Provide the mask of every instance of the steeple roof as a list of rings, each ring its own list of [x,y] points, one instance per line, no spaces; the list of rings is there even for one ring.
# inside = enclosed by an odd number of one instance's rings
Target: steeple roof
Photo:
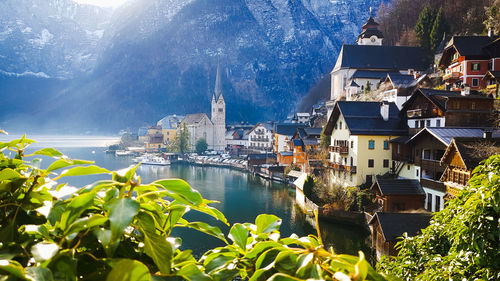
[[[220,64],[218,64],[217,69],[216,79],[215,83],[214,92],[214,96],[215,100],[218,100],[222,95],[222,84],[220,70]]]

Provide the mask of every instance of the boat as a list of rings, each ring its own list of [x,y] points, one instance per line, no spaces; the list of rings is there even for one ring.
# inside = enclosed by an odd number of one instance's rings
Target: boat
[[[147,154],[142,156],[134,158],[133,162],[134,161],[136,163],[140,163],[143,165],[147,165],[164,166],[169,165],[171,164],[170,160],[157,156],[153,155],[147,155]]]
[[[115,155],[118,156],[133,156],[134,154],[134,152],[133,151],[123,150],[116,150]]]

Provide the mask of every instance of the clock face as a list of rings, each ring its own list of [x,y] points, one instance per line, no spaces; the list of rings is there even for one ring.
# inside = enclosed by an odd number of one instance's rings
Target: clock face
[[[370,38],[371,42],[375,42],[376,40],[377,39],[373,36]]]

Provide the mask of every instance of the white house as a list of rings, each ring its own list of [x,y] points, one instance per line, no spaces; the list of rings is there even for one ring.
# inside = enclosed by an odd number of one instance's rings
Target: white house
[[[269,123],[259,123],[255,126],[248,132],[249,148],[260,150],[271,150],[273,141],[273,125]]]

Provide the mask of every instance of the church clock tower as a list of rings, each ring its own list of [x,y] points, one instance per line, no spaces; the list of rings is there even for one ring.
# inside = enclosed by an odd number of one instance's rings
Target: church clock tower
[[[382,33],[378,28],[379,24],[373,19],[372,14],[372,9],[370,6],[370,13],[369,18],[366,23],[362,26],[362,31],[360,35],[358,37],[357,41],[356,41],[358,45],[370,45],[381,46],[383,38],[384,38]]]
[[[225,118],[226,114],[226,107],[224,98],[222,92],[222,86],[220,70],[220,64],[218,64],[215,85],[214,91],[211,104],[211,120],[214,125],[214,135],[213,133],[214,141],[214,149],[218,151],[223,151],[226,146],[225,140],[226,126]]]

